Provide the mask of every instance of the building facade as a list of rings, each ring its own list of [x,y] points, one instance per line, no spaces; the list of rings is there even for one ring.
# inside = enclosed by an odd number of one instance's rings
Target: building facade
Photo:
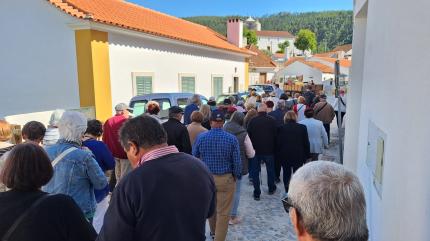
[[[248,64],[246,60],[252,55],[249,51],[231,43],[223,36],[206,27],[173,17],[126,2],[114,0],[69,0],[60,2],[52,0],[18,1],[7,0],[0,2],[0,27],[2,34],[0,41],[0,79],[3,86],[8,86],[8,91],[2,91],[1,96],[4,106],[0,111],[0,116],[46,111],[59,108],[66,109],[93,108],[96,118],[103,120],[112,115],[114,105],[119,102],[128,102],[135,95],[157,92],[195,92],[209,97],[216,92],[226,92],[234,88],[245,90],[249,81]],[[10,21],[19,15],[19,21]]]
[[[405,1],[401,0],[354,0],[354,22],[352,78],[350,82],[347,106],[344,164],[357,173],[364,187],[367,204],[367,218],[370,234],[370,240],[377,241],[430,240],[430,190],[428,186],[428,170],[430,170],[430,159],[427,151],[428,145],[430,114],[425,108],[425,99],[430,88],[428,77],[430,73],[430,51],[427,51],[430,40],[430,17],[428,13],[430,2],[426,0]],[[409,48],[398,48],[406,42]]]
[[[294,44],[295,40],[295,36],[290,33],[286,31],[256,31],[258,42],[257,46],[258,44],[259,49],[266,50],[274,54],[275,53],[280,50],[279,45],[279,44],[283,43],[287,41],[289,42],[289,45],[286,50],[285,53],[287,57],[288,58],[292,56],[300,55],[301,51],[296,48],[295,48]]]

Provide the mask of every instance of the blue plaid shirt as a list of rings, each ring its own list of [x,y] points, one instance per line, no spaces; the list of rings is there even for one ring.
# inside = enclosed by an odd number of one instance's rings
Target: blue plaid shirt
[[[208,167],[212,174],[217,175],[221,175],[231,173],[237,178],[241,178],[241,166],[240,149],[238,141],[236,137],[219,128],[213,128],[209,131],[198,135],[192,149],[192,154],[196,157],[201,159]]]

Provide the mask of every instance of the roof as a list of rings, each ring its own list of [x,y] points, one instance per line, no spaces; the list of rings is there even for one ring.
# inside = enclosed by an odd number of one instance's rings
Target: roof
[[[351,50],[352,48],[352,44],[348,44],[344,45],[338,46],[336,48],[332,50],[333,52],[342,51],[347,52]]]
[[[278,59],[281,58],[286,58],[285,54],[283,53],[277,53],[273,54],[273,57]]]
[[[352,66],[352,61],[347,59],[341,59],[340,58],[339,63],[341,67],[345,67],[348,68]],[[334,58],[324,57],[317,57],[317,58],[334,64],[338,59]]]
[[[253,45],[248,45],[246,48],[251,51],[257,54],[250,57],[250,67],[257,68],[275,68],[277,67],[276,63],[274,63],[270,56],[269,56],[265,53],[263,51],[259,50],[257,46]]]
[[[135,4],[120,0],[47,0],[48,2],[70,15],[77,18],[105,24],[141,32],[152,35],[204,46],[250,55],[251,54],[248,50],[241,48],[227,42],[225,37],[211,29],[210,28],[152,10]]]
[[[334,68],[332,68],[324,64],[314,61],[308,61],[303,57],[293,57],[285,63],[285,67],[286,67],[296,62],[300,62],[311,67],[319,70],[323,73],[328,73],[333,74],[334,72]]]
[[[312,56],[317,57],[328,57],[330,58],[335,57],[337,56],[337,52],[335,52],[329,51],[331,52],[327,52],[315,54]]]
[[[289,32],[287,31],[256,31],[256,35],[258,36],[275,37],[295,38],[295,36]]]

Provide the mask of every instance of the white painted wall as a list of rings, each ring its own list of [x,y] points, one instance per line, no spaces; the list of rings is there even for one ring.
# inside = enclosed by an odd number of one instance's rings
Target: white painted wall
[[[0,82],[1,86],[0,95],[1,102],[0,117],[10,115],[51,110],[58,108],[70,109],[79,107],[79,98],[77,74],[74,31],[65,24],[73,20],[65,14],[52,6],[47,1],[35,0],[1,0],[0,5]]]
[[[311,57],[311,59],[309,60],[313,61],[318,62],[331,67],[334,69],[334,63],[330,62],[320,58],[316,57]],[[345,78],[346,81],[349,81],[351,73],[351,68],[347,67],[340,66],[340,73],[343,74],[348,75]]]
[[[428,12],[430,5],[428,0],[405,1],[401,0],[368,1],[367,25],[363,23],[363,19],[355,22],[353,50],[354,54],[350,98],[348,99],[346,145],[344,150],[354,150],[351,154],[345,153],[345,157],[355,159],[353,154],[357,153],[356,164],[346,160],[347,166],[354,167],[364,186],[368,209],[368,221],[371,241],[399,241],[410,240],[419,241],[430,240],[430,189],[428,184],[430,165],[430,158],[428,153],[430,113],[426,108],[425,99],[430,88],[430,67],[430,52],[421,50],[427,49],[430,41],[430,16]],[[378,196],[373,185],[372,172],[366,164],[368,129],[369,120],[373,122],[386,133],[387,137],[385,145],[382,196]],[[360,13],[364,0],[356,1],[355,14]],[[358,128],[358,142],[355,141],[351,128]],[[400,48],[404,43],[408,43],[409,48]],[[360,120],[352,119],[359,116]],[[349,112],[353,113],[349,119]]]
[[[196,75],[196,92],[207,97],[212,95],[211,75],[222,75],[224,78],[223,86],[224,92],[229,92],[229,87],[233,87],[233,76],[239,76],[239,88],[244,91],[245,71],[245,65],[243,57],[220,53],[189,47],[180,46],[172,43],[162,43],[158,41],[145,39],[138,37],[115,33],[109,33],[109,44],[112,98],[113,104],[121,102],[129,102],[133,96],[132,87],[132,72],[148,72],[153,73],[154,77],[153,84],[153,92],[179,92],[179,73],[186,73]]]
[[[297,76],[303,75],[303,81],[305,82],[309,82],[309,84],[311,80],[313,80],[315,84],[322,84],[323,82],[323,73],[319,70],[311,67],[299,61],[297,61],[282,69],[276,74],[276,79],[278,83],[280,77],[297,75],[295,76]]]
[[[300,54],[301,54],[301,51],[295,48],[294,43],[295,39],[293,38],[277,37],[257,36],[258,40],[257,44],[259,49],[262,49],[267,50],[269,45],[272,53],[276,53],[279,49],[278,44],[282,43],[288,40],[290,44],[288,48],[287,49],[289,53]]]

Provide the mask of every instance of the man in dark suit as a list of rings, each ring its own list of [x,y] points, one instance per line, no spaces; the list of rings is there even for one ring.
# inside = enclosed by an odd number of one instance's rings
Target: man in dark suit
[[[184,113],[183,109],[177,106],[172,106],[169,110],[169,117],[168,121],[162,124],[163,127],[167,133],[168,139],[167,141],[168,145],[174,145],[178,148],[179,152],[183,152],[189,154],[191,154],[192,149],[188,131],[184,124],[180,123]]]

